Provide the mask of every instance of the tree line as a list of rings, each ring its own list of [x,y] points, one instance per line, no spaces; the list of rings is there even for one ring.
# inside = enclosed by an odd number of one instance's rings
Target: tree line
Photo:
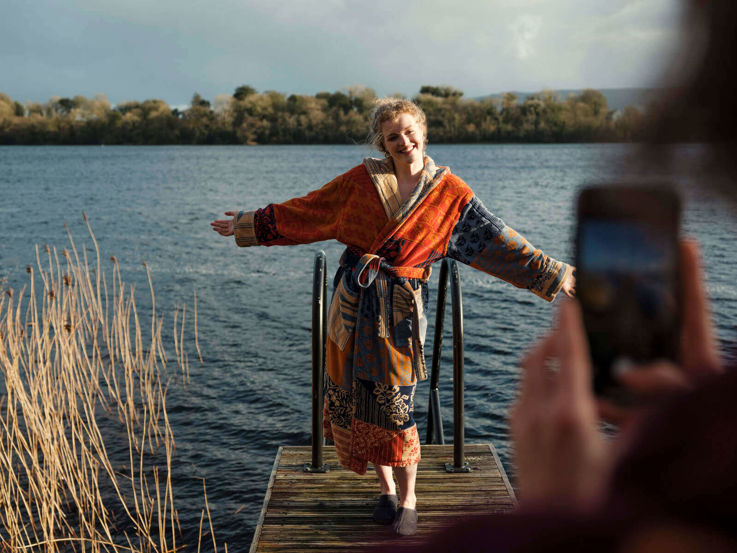
[[[90,99],[80,95],[70,98],[53,97],[45,103],[27,102],[23,104],[0,92],[0,144],[9,145],[64,144],[75,145],[121,144],[138,145],[189,144],[348,144],[365,142],[368,132],[368,116],[377,97],[373,89],[356,85],[336,92],[321,92],[314,95],[288,95],[274,91],[259,92],[249,85],[236,87],[232,95],[218,95],[212,102],[195,93],[187,109],[172,108],[160,99],[126,102],[113,106],[103,94]],[[556,142],[581,142],[634,141],[644,138],[648,116],[634,105],[620,111],[611,110],[602,92],[591,89],[563,98],[554,91],[545,90],[519,101],[515,94],[508,93],[499,98],[470,99],[452,86],[423,86],[412,99],[424,109],[428,119],[428,136],[433,143]]]

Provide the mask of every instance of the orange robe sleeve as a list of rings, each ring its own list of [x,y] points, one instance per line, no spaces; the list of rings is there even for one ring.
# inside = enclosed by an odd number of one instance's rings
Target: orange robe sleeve
[[[303,244],[337,238],[340,229],[343,210],[348,194],[348,185],[342,175],[337,177],[319,189],[311,192],[305,196],[277,204],[269,204],[264,208],[254,211],[241,211],[234,218],[234,232],[236,244],[242,247],[261,245],[266,246]]]

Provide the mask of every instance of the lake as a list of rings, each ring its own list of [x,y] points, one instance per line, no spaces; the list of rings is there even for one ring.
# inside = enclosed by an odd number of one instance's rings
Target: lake
[[[173,472],[174,492],[186,541],[195,542],[203,500],[201,479],[205,477],[216,538],[234,551],[245,550],[252,538],[277,446],[310,444],[310,338],[313,255],[320,249],[326,251],[331,278],[343,247],[333,242],[282,248],[241,248],[211,231],[208,223],[228,209],[252,209],[307,193],[374,154],[365,146],[179,147],[0,147],[0,282],[17,289],[27,283],[26,266],[36,262],[34,244],[67,247],[66,222],[79,247],[92,248],[81,212],[89,218],[105,260],[116,255],[125,281],[136,285],[136,302],[143,311],[150,300],[143,260],[149,264],[156,294],[157,312],[166,316],[165,327],[170,329],[175,306],[186,303],[190,311],[194,293],[198,294],[199,342],[204,362],[195,361],[192,339],[188,339],[191,364],[189,385],[172,384],[166,399],[176,442]],[[573,208],[577,190],[585,183],[637,176],[628,145],[430,145],[428,154],[465,180],[490,210],[548,254],[562,260],[572,261]],[[549,327],[555,307],[502,281],[462,266],[466,359],[466,441],[493,441],[508,471],[513,474],[505,415],[515,395],[518,359],[526,347]],[[724,342],[734,342],[737,319],[736,263],[732,247],[737,231],[737,220],[727,204],[700,183],[701,148],[687,145],[678,150],[679,178],[686,199],[684,232],[701,240],[718,333]],[[450,320],[448,312],[440,383],[446,439],[450,443],[453,437]],[[420,384],[415,400],[421,437],[425,435],[428,383]],[[432,351],[437,269],[431,280],[427,353]]]

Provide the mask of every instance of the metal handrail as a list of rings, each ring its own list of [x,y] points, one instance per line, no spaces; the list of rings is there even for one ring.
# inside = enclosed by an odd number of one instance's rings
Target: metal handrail
[[[453,346],[453,386],[454,408],[454,462],[452,466],[446,463],[446,471],[451,472],[470,472],[470,467],[464,457],[464,438],[465,432],[464,409],[464,340],[462,299],[459,270],[455,261],[450,260],[451,283]]]
[[[454,455],[453,464],[446,464],[446,471],[451,472],[467,472],[471,470],[464,457],[464,436],[465,432],[464,409],[464,343],[462,297],[459,271],[455,260],[444,259],[440,270],[431,374],[430,397],[428,407],[428,427],[426,443],[430,444],[434,443],[445,444],[444,440],[439,397],[439,370],[444,326],[445,310],[449,273],[451,282],[453,354],[454,442]]]
[[[445,444],[439,395],[439,369],[443,338],[448,279],[448,264],[445,259],[441,265],[438,286],[438,295],[436,311],[436,321],[434,331],[433,352],[431,364],[430,391],[428,410],[426,444]]]
[[[323,377],[325,369],[325,353],[327,316],[326,287],[326,254],[320,250],[315,257],[313,284],[312,326],[312,462],[304,465],[305,472],[326,472],[330,467],[323,463]]]

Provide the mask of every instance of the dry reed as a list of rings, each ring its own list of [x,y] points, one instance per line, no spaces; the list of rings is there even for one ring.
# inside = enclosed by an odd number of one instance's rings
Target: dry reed
[[[69,248],[59,254],[56,248],[36,249],[36,266],[27,268],[29,283],[23,290],[5,289],[0,298],[0,429],[0,543],[2,551],[171,552],[183,549],[171,478],[174,439],[166,410],[166,394],[173,376],[167,373],[167,358],[162,340],[163,318],[157,315],[153,285],[148,265],[146,269],[151,297],[151,325],[144,328],[135,304],[133,287],[124,283],[117,260],[113,256],[110,282],[104,273],[98,244],[85,216],[95,253],[91,264],[85,247],[79,252],[69,232]],[[189,378],[188,358],[184,346],[185,306],[174,317],[174,338],[179,378],[185,383]],[[114,465],[104,435],[112,433],[116,450],[128,452],[125,466]],[[201,360],[196,334],[196,302],[195,298],[195,340],[197,353]]]

